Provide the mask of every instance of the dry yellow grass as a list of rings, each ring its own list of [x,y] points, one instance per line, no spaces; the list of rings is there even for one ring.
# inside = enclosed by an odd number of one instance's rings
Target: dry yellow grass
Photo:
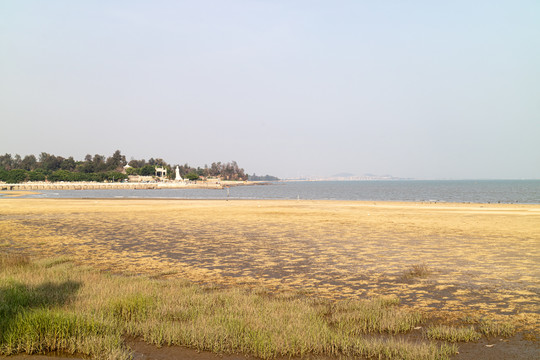
[[[376,202],[288,201],[138,200],[54,199],[4,199],[0,200],[0,244],[7,249],[18,249],[40,256],[66,256],[79,262],[103,269],[138,274],[185,278],[195,281],[266,288],[271,291],[294,288],[331,298],[354,298],[393,294],[399,296],[406,305],[458,314],[470,312],[513,317],[529,328],[539,328],[540,298],[540,205],[437,204]],[[424,264],[430,269],[430,275],[408,279],[404,274],[417,264]]]

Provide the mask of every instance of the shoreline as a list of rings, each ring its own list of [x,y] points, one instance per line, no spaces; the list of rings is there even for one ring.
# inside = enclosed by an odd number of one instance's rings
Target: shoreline
[[[264,182],[248,181],[231,181],[209,182],[205,181],[183,182],[164,182],[142,183],[127,182],[111,183],[87,182],[29,182],[17,184],[0,184],[0,191],[50,190],[94,190],[115,189],[138,190],[163,189],[223,189],[228,187],[260,185]]]
[[[445,206],[450,209],[458,207],[463,207],[474,208],[478,210],[490,210],[487,208],[506,208],[513,207],[518,209],[527,208],[539,208],[531,211],[540,211],[540,203],[497,202],[477,202],[473,201],[455,202],[424,200],[413,201],[405,200],[358,200],[354,199],[350,200],[337,199],[308,199],[302,198],[298,199],[286,198],[244,198],[238,197],[202,198],[196,198],[188,197],[184,198],[172,197],[65,197],[43,198],[25,198],[26,195],[40,195],[39,190],[113,190],[116,188],[76,189],[55,188],[47,189],[39,189],[35,191],[29,189],[11,190],[0,189],[0,199],[5,198],[23,198],[26,200],[109,200],[117,201],[126,200],[135,201],[139,200],[144,201],[186,201],[205,202],[207,201],[254,202],[258,201],[265,202],[305,203],[311,202],[332,203],[355,204],[365,206],[374,206],[378,205],[390,207],[403,206],[426,206],[430,205],[439,206],[440,210]],[[203,187],[205,186],[198,187],[195,185],[188,187],[165,187],[140,190],[179,189],[225,189],[227,186],[219,188]],[[251,183],[249,184],[228,185],[228,187],[266,185],[266,183]],[[131,188],[123,188],[127,190],[139,190]]]

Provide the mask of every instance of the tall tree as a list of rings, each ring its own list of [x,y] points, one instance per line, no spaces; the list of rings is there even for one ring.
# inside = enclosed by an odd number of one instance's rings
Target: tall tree
[[[36,169],[38,164],[37,165],[37,160],[35,156],[33,155],[26,155],[22,160],[20,165],[22,169],[29,171],[32,171]]]
[[[105,158],[103,155],[95,154],[92,160],[92,161],[94,168],[94,172],[101,172],[106,171],[107,167],[106,163]]]
[[[126,160],[125,156],[121,154],[120,150],[116,150],[111,157],[108,158],[106,162],[107,168],[110,171],[120,170],[122,167],[126,165]]]
[[[11,170],[13,165],[13,160],[11,154],[6,153],[5,155],[0,155],[0,168],[2,168],[6,170],[7,171]]]
[[[45,169],[43,170],[55,171],[59,169],[61,164],[64,159],[60,156],[56,156],[45,152],[42,152],[39,157],[40,168]]]

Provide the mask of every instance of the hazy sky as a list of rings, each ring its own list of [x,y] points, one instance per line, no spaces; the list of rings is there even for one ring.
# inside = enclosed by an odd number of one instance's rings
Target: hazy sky
[[[82,160],[86,154],[110,155],[118,148],[129,158],[160,157],[170,163],[188,163],[193,166],[236,160],[247,172],[284,177],[330,175],[341,172],[383,174],[419,178],[540,178],[540,1],[296,1],[292,0],[214,1],[55,1],[0,0],[0,152],[25,155],[46,152]]]

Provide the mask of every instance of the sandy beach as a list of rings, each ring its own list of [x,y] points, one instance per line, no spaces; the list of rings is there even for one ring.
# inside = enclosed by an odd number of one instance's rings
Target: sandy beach
[[[266,288],[271,291],[294,288],[319,296],[334,298],[363,298],[381,294],[397,294],[405,305],[451,314],[482,313],[517,318],[528,328],[539,328],[540,296],[540,205],[440,204],[383,202],[285,201],[144,200],[80,199],[55,200],[3,198],[0,202],[0,246],[6,251],[23,251],[38,256],[66,256],[78,262],[105,270],[162,277],[182,277],[198,282]],[[430,273],[421,277],[407,276],[411,267],[424,265]]]

